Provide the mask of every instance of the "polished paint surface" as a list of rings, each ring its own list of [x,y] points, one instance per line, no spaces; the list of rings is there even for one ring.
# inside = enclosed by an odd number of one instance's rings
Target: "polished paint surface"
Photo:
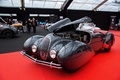
[[[23,46],[23,52],[22,54],[31,59],[32,58],[34,58],[36,60],[43,60],[51,63],[50,66],[53,67],[55,67],[51,64],[55,62],[54,61],[61,65],[64,69],[68,71],[72,71],[72,72],[77,70],[78,69],[86,63],[93,57],[95,53],[94,51],[98,51],[102,49],[102,48],[107,52],[109,52],[113,44],[114,35],[108,31],[105,35],[100,32],[95,32],[94,29],[101,29],[97,27],[96,27],[94,23],[90,22],[92,21],[90,17],[85,16],[85,17],[79,19],[71,22],[70,23],[68,17],[66,20],[66,18],[57,22],[52,25],[48,29],[49,31],[52,27],[53,33],[51,33],[46,35],[41,42],[37,41],[42,37],[36,36],[35,36],[28,38],[25,42]],[[61,45],[63,45],[63,47],[59,49],[56,55],[57,56],[55,59],[51,58],[49,54],[50,50],[55,50],[56,52],[56,47],[61,47],[57,45],[59,43],[57,42],[61,42]],[[31,51],[31,47],[34,45],[36,48],[35,52],[33,52],[33,47]],[[103,46],[104,42],[107,46],[108,44],[108,48],[104,48]],[[62,41],[66,39],[67,44]],[[48,66],[45,62],[44,65]],[[55,47],[51,48],[53,45]],[[60,35],[61,33],[62,35],[62,36]],[[113,35],[113,37],[110,36]],[[37,44],[34,43],[38,42],[37,43]],[[93,37],[94,34],[94,39]],[[33,57],[28,57],[31,56]],[[75,26],[76,24],[76,28]],[[96,34],[98,35],[95,35]],[[96,46],[98,47],[95,47]]]
[[[76,80],[74,79],[81,80],[120,80],[120,64],[119,66],[120,60],[120,49],[118,45],[120,44],[120,31],[110,31],[113,32],[115,35],[115,43],[112,48],[110,52],[99,52],[87,63],[83,66],[76,72],[72,73],[68,73],[63,70],[53,69],[52,67],[52,69],[48,67],[36,64],[32,62],[28,59],[24,57],[20,54],[20,51],[14,52],[12,52],[8,54],[0,54],[0,80],[34,80]]]

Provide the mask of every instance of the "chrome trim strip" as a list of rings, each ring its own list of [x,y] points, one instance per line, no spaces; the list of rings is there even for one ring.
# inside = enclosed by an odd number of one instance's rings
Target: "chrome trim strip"
[[[31,56],[30,56],[23,51],[21,51],[21,54],[27,57],[34,62],[38,64],[45,65],[46,66],[50,66],[48,67],[53,68],[62,69],[61,64],[57,64],[52,62],[50,62],[39,60],[36,59]]]

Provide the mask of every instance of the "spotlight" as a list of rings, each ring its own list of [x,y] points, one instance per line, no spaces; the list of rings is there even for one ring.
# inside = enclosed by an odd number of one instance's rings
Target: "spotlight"
[[[19,9],[22,10],[21,6]]]
[[[24,11],[27,9],[23,8]]]

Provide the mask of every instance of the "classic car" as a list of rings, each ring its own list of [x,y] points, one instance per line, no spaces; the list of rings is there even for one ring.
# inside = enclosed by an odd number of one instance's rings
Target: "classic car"
[[[36,35],[29,38],[25,41],[23,46],[23,50],[21,53],[33,61],[39,64],[45,65],[50,67],[53,68],[61,69],[62,68],[66,70],[67,71],[72,72],[77,70],[86,63],[95,55],[96,51],[101,50],[103,50],[107,52],[110,51],[110,50],[114,43],[115,39],[114,40],[114,35],[110,32],[102,30],[98,27],[96,27],[94,23],[90,22],[92,21],[91,18],[90,18],[86,16],[80,19],[73,21],[72,21],[68,18],[66,18],[55,23],[47,29],[51,32],[45,36],[40,35]]]
[[[18,30],[13,26],[12,25],[8,25],[6,21],[4,21],[0,16],[0,36],[3,36],[5,38],[10,38],[16,35],[17,33],[18,35]]]

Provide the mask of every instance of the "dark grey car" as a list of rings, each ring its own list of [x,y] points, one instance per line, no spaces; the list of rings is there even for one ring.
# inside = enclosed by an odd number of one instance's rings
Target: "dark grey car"
[[[8,25],[7,22],[5,22],[0,16],[0,36],[3,36],[5,38],[10,38],[18,34],[18,30],[13,26],[12,25]]]
[[[77,20],[71,22],[69,18],[66,18],[55,23],[48,28],[48,30],[52,33],[50,33],[45,36],[39,35],[35,35],[29,38],[24,42],[23,46],[23,50],[21,53],[33,61],[39,64],[59,69],[63,68],[69,72],[73,72],[77,70],[86,63],[94,56],[96,51],[103,50],[107,52],[109,52],[114,43],[115,39],[113,34],[110,32],[102,30],[92,25],[87,25],[92,22],[91,18],[87,17],[84,17]]]

